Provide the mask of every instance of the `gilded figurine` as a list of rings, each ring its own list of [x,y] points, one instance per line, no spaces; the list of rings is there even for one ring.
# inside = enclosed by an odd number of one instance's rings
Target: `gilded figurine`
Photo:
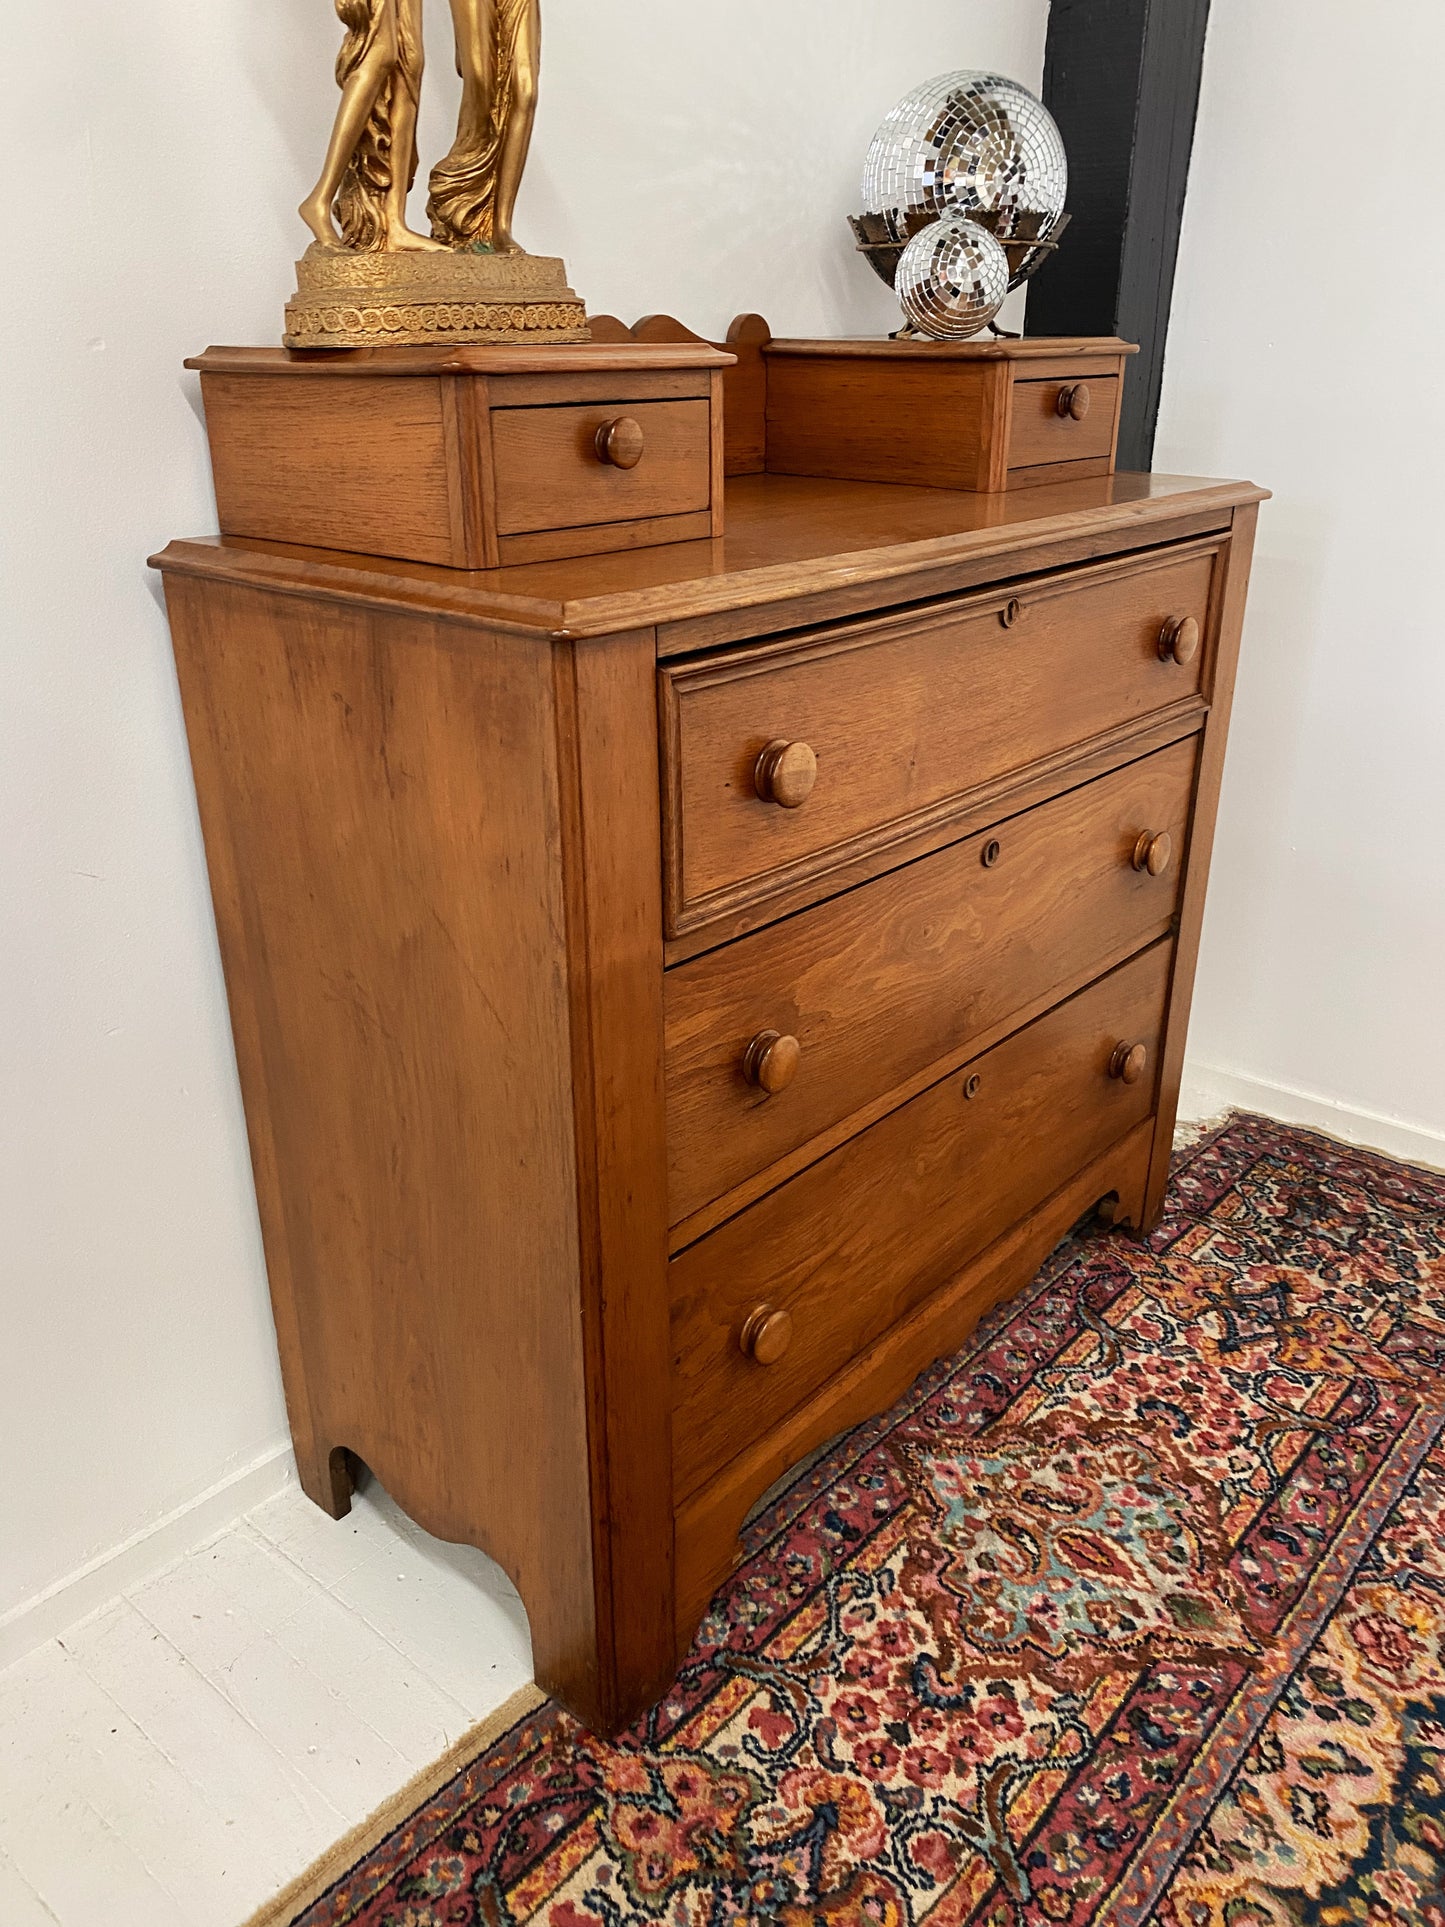
[[[456,142],[430,176],[429,236],[407,222],[407,201],[418,170],[417,126],[423,73],[422,0],[333,0],[346,34],[335,70],[341,96],[320,176],[299,211],[314,240],[298,267],[298,291],[287,309],[286,345],[303,348],[538,340],[573,341],[590,339],[583,306],[569,287],[562,261],[528,254],[514,239],[513,219],[535,120],[541,33],[541,0],[450,0],[462,94]]]
[[[530,146],[536,109],[541,31],[540,0],[450,0],[463,90],[456,143],[431,174],[428,208],[433,236],[451,246],[483,246],[500,255],[519,251],[511,231],[514,209]]]
[[[429,250],[442,244],[412,231],[406,222],[406,202],[417,168],[416,134],[423,64],[421,0],[334,0],[347,34],[337,61],[336,77],[342,96],[319,181],[298,211],[322,248],[347,248],[360,251]]]

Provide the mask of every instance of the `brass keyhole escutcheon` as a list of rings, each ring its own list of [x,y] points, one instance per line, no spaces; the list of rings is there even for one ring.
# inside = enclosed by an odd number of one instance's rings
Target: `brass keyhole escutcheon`
[[[1014,627],[1022,620],[1024,613],[1024,604],[1015,596],[1009,600],[1000,612],[999,618],[1001,625],[1007,629]]]
[[[966,1100],[974,1100],[979,1096],[982,1088],[982,1077],[976,1073],[970,1075],[966,1080],[963,1087],[963,1093]]]
[[[1001,843],[996,839],[990,839],[983,845],[980,855],[981,865],[986,869],[991,869],[997,865],[1001,859],[1002,851]]]

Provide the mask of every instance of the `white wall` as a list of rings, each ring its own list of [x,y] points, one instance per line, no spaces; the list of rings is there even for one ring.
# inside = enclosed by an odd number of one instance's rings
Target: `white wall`
[[[1351,0],[1213,0],[1203,96],[1179,268],[1156,462],[1159,469],[1251,477],[1277,491],[1263,513],[1191,1044],[1188,1098],[1196,1114],[1241,1101],[1445,1165],[1445,600],[1440,591],[1445,433],[1445,273],[1436,234],[1445,161],[1445,14],[1433,0],[1361,8]]]
[[[207,343],[275,342],[303,233],[292,210],[316,172],[335,97],[330,75],[340,32],[326,0],[150,1],[143,7],[51,0],[10,23],[11,224],[0,358],[3,403],[0,786],[0,1617],[210,1488],[279,1452],[284,1420],[219,962],[166,632],[144,557],[171,537],[215,527],[195,387],[180,360]],[[783,330],[831,332],[892,326],[895,309],[851,248],[845,225],[868,136],[906,87],[951,65],[990,65],[1038,84],[1047,0],[737,0],[699,10],[668,0],[547,0],[543,102],[518,233],[534,250],[562,252],[592,311],[672,311],[704,330],[758,308]],[[429,156],[443,149],[450,92],[444,5],[429,0],[436,105],[423,131]]]

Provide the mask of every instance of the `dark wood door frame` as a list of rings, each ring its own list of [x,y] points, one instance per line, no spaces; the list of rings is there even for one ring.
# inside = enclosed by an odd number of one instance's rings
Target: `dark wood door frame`
[[[1119,467],[1147,471],[1152,463],[1177,256],[1201,85],[1210,0],[1053,0],[1047,42],[1043,95],[1062,132],[1070,163],[1070,226],[1058,254],[1030,286],[1026,325],[1029,335],[1118,335],[1140,344],[1140,357],[1127,378],[1120,434]]]

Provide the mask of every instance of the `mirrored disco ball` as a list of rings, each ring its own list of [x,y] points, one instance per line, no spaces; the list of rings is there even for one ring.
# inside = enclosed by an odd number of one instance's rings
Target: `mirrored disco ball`
[[[1009,290],[1008,260],[1003,248],[993,235],[960,213],[949,213],[919,233],[907,245],[898,264],[895,288],[908,320],[919,333],[938,341],[961,340],[974,336],[996,316]]]
[[[923,220],[949,210],[986,212],[996,237],[1048,241],[1063,214],[1068,182],[1067,160],[1059,130],[1044,105],[1025,86],[998,74],[966,70],[938,77],[910,93],[893,109],[875,136],[865,164],[863,191],[865,211],[885,216],[897,241],[905,241]],[[1015,261],[1011,285],[1018,286],[1043,261],[1043,251],[1031,251]]]

